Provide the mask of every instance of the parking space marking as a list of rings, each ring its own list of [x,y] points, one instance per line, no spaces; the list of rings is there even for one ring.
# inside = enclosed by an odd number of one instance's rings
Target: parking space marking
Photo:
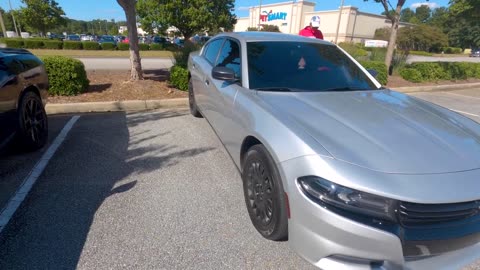
[[[463,95],[450,92],[445,92],[445,94],[453,95],[466,98],[471,99],[480,99],[479,97],[470,96],[468,95]]]
[[[30,172],[28,176],[24,180],[20,187],[15,194],[9,201],[5,208],[0,212],[0,234],[8,223],[35,183],[61,144],[62,144],[69,132],[80,117],[81,116],[73,116],[67,123],[59,134]]]
[[[480,117],[480,115],[478,115],[462,111],[458,110],[450,109],[453,111],[464,114],[477,117]]]

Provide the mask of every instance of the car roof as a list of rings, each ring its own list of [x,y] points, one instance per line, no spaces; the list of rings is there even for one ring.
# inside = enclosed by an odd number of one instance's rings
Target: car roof
[[[322,43],[328,45],[333,45],[332,43],[323,40],[304,37],[299,35],[288,34],[271,32],[253,31],[247,32],[235,32],[221,33],[215,37],[226,36],[235,38],[241,41],[248,42],[257,41],[292,41],[303,42]]]

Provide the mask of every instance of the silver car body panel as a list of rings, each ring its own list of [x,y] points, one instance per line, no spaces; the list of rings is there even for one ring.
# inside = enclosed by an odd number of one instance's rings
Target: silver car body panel
[[[406,261],[403,256],[400,239],[396,235],[353,221],[324,209],[306,197],[297,186],[297,178],[306,175],[315,175],[347,187],[389,198],[416,203],[455,203],[480,199],[480,125],[472,120],[442,107],[390,90],[339,92],[260,92],[249,89],[246,43],[253,41],[290,41],[315,42],[335,46],[327,42],[309,39],[292,35],[281,35],[257,33],[230,33],[215,36],[207,44],[217,39],[232,39],[241,45],[242,76],[239,84],[212,79],[211,72],[214,67],[199,54],[192,54],[189,59],[189,69],[194,87],[197,106],[220,138],[237,167],[241,170],[241,151],[243,142],[250,136],[260,141],[269,151],[276,163],[282,177],[283,186],[289,197],[291,214],[289,221],[289,243],[300,255],[313,264],[330,269],[337,269],[338,264],[345,266],[349,264],[332,256],[338,254],[384,261],[393,268],[418,269],[454,269],[480,257],[480,243],[460,251],[414,261]],[[365,69],[360,69],[373,79]]]

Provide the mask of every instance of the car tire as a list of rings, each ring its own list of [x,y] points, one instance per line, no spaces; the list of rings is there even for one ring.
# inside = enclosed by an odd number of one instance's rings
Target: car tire
[[[288,226],[287,205],[286,198],[280,176],[276,167],[275,163],[265,147],[259,144],[251,147],[248,151],[243,162],[242,175],[244,194],[247,209],[251,220],[254,226],[263,237],[270,240],[279,241],[287,240],[288,234]]]
[[[41,148],[46,144],[48,137],[48,119],[42,101],[38,95],[33,92],[26,92],[23,96],[18,107],[18,123],[17,138],[23,150],[28,151],[33,151]]]
[[[194,117],[201,118],[202,116],[199,110],[198,109],[195,99],[195,98],[192,79],[190,77],[188,85],[188,90],[189,104],[190,112]]]

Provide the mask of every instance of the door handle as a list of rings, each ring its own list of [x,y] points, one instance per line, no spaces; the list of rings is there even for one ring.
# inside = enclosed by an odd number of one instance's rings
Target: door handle
[[[208,79],[206,79],[205,82],[206,85],[208,86],[210,83]]]

